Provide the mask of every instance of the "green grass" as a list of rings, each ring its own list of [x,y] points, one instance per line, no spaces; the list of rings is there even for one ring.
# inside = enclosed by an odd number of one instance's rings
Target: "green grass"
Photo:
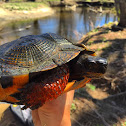
[[[102,41],[103,42],[107,41],[106,38],[103,38]]]
[[[114,2],[114,0],[98,0],[101,2]]]
[[[93,29],[92,31],[88,32],[89,35],[93,33],[95,33],[99,31],[99,29],[97,28]]]
[[[44,3],[30,2],[23,2],[19,3],[5,3],[0,6],[1,7],[5,9],[12,10],[30,10],[35,9],[40,7],[45,6]]]
[[[88,45],[90,45],[95,41],[90,41],[89,40]]]
[[[89,83],[87,85],[86,83],[86,88],[88,88],[94,91],[96,88],[95,86]]]
[[[113,2],[114,4],[114,0],[93,0],[94,1],[98,1],[102,3],[103,2]],[[92,0],[86,0],[84,1],[87,2],[92,2]]]
[[[56,2],[57,1],[61,1],[59,0],[46,0],[48,1],[52,1]]]
[[[72,110],[76,110],[76,105],[73,103],[72,102],[71,109]]]
[[[91,0],[85,0],[85,2],[91,2]]]

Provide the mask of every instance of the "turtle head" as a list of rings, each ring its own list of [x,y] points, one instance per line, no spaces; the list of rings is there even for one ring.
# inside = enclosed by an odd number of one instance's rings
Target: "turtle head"
[[[106,72],[107,66],[107,60],[103,58],[95,56],[93,56],[85,54],[81,54],[71,62],[73,64],[70,64],[70,68],[71,78],[74,79],[74,78],[79,79],[80,77],[80,79],[86,76],[87,77],[92,79],[95,78],[99,78]]]

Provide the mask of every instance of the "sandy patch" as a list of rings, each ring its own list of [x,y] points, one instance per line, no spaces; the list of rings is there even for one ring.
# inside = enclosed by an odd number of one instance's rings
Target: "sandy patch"
[[[16,10],[10,11],[5,9],[5,10],[1,8],[0,9],[0,21],[2,25],[0,27],[4,24],[5,24],[11,21],[24,20],[31,19],[35,19],[44,17],[54,14],[54,10],[52,8],[48,7],[41,7],[43,8],[34,9],[30,11],[20,11]]]

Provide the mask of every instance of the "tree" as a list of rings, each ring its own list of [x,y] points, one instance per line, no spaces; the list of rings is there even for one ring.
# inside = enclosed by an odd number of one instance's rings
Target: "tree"
[[[126,0],[115,0],[115,5],[116,9],[119,22],[119,24],[118,25],[122,27],[126,27]]]

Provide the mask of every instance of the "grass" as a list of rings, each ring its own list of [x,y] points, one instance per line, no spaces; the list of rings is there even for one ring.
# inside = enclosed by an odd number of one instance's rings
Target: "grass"
[[[95,41],[90,41],[89,40],[88,45],[90,45]]]
[[[91,2],[91,0],[85,0],[85,2]]]
[[[22,2],[20,3],[5,3],[0,5],[0,7],[5,8],[3,9],[14,10],[30,10],[34,9],[45,6],[45,4],[44,3],[32,2]]]
[[[76,110],[76,106],[73,102],[71,106],[71,111]]]
[[[98,0],[101,2],[114,2],[114,0]]]
[[[114,0],[93,0],[94,1],[97,1],[102,3],[103,2],[113,2],[114,4]],[[91,2],[93,1],[92,0],[85,0],[85,2]]]
[[[102,40],[102,42],[105,42],[106,40],[105,36]]]
[[[53,2],[57,1],[61,1],[59,0],[47,0],[50,1],[55,1]]]
[[[97,88],[93,85],[89,83],[87,85],[86,83],[86,88],[88,88],[92,90],[93,91]]]

